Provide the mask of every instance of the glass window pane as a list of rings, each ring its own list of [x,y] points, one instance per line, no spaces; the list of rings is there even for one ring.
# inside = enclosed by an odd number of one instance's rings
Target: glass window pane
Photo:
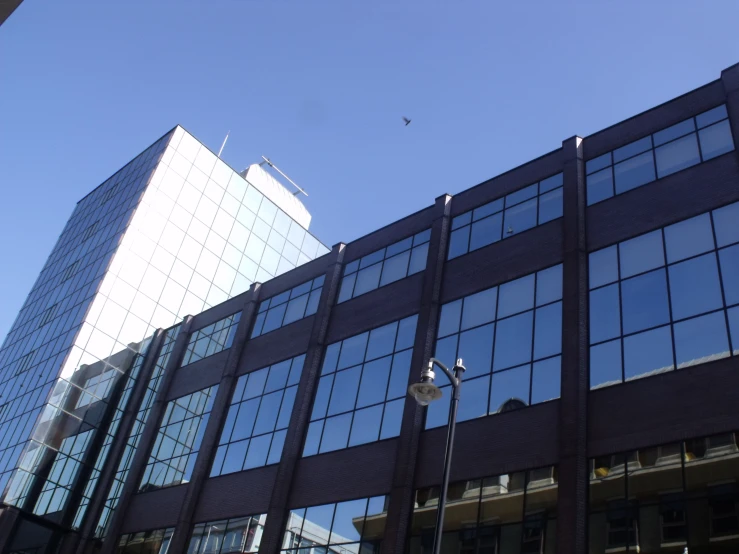
[[[360,259],[360,269],[365,268],[378,262],[383,260],[385,256],[385,248],[382,249],[367,255]]]
[[[450,406],[450,400],[453,393],[451,387],[447,385],[448,386],[440,387],[442,394],[441,398],[429,404],[427,409],[425,429],[429,429],[446,425],[448,423],[448,419]]]
[[[409,250],[411,248],[413,241],[413,237],[409,237],[405,239],[387,247],[386,252],[386,258],[389,258],[401,252]]]
[[[558,189],[543,195],[539,199],[539,225],[563,216],[563,188]]]
[[[696,122],[699,129],[726,118],[728,117],[726,105],[721,105],[719,106],[696,116]]]
[[[462,299],[442,305],[438,331],[437,336],[442,337],[459,331],[460,325],[460,320],[463,302]]]
[[[536,310],[535,325],[534,359],[539,359],[561,353],[562,343],[562,305],[560,301],[556,303]]]
[[[417,246],[426,242],[429,242],[431,237],[431,229],[425,229],[427,230],[417,233],[413,238],[413,246]]]
[[[667,326],[624,338],[624,370],[626,381],[669,371],[674,369],[670,326]]]
[[[226,474],[241,471],[247,451],[249,440],[231,443],[228,447],[222,470],[221,470],[220,474]]]
[[[685,318],[719,308],[723,305],[715,254],[713,253],[673,265],[669,267],[670,289],[672,308],[672,315],[674,320]]]
[[[353,368],[337,372],[334,377],[334,384],[329,404],[328,415],[334,415],[354,409],[358,388],[361,371],[361,367],[353,367]]]
[[[662,234],[659,230],[619,243],[621,279],[625,279],[631,276],[651,270],[665,265],[662,241]]]
[[[461,333],[459,340],[458,357],[462,358],[467,371],[465,373],[465,379],[491,372],[491,367],[492,349],[495,324],[490,324]],[[456,361],[452,358],[447,361],[441,361],[450,367]],[[529,341],[529,360],[531,346]]]
[[[348,367],[361,363],[364,359],[367,342],[369,333],[362,333],[362,334],[346,339],[342,342],[340,358],[339,357],[338,369],[342,369]]]
[[[658,176],[661,178],[681,170],[692,166],[698,164],[700,160],[697,141],[695,133],[684,137],[660,147],[655,150]]]
[[[664,323],[668,323],[670,318],[665,271],[662,269],[626,280],[621,282],[621,300],[623,311],[623,333],[630,333],[657,326]]]
[[[349,447],[378,440],[383,410],[383,405],[377,405],[369,408],[358,410],[354,413],[354,417],[349,442]]]
[[[650,151],[615,165],[614,168],[616,193],[619,194],[638,187],[655,180],[655,173],[652,152]]]
[[[596,343],[621,335],[620,317],[619,294],[618,283],[599,289],[590,292],[590,343]]]
[[[412,354],[412,350],[406,350],[393,356],[392,367],[387,394],[388,399],[403,397],[405,396],[408,384],[410,367]]]
[[[470,380],[464,379],[463,386],[464,402],[459,402],[458,413],[458,421],[465,421],[476,418],[486,416],[488,412],[488,396],[490,388],[490,375],[481,377]]]
[[[393,352],[398,324],[395,322],[372,330],[369,335],[369,341],[366,354],[364,359],[369,360],[390,354]]]
[[[534,293],[535,275],[529,275],[524,277],[501,285],[499,289],[498,312],[497,316],[499,319],[515,313],[530,309],[534,307]]]
[[[492,379],[489,413],[498,413],[524,406],[529,404],[530,375],[531,369],[531,365],[527,365],[492,374]]]
[[[731,335],[731,339],[733,348],[733,354],[735,355],[739,354],[739,307],[735,307],[727,311],[728,316]]]
[[[533,199],[506,209],[505,212],[504,236],[511,236],[534,227],[537,223],[537,199]]]
[[[308,295],[307,294],[291,300],[287,305],[287,309],[284,317],[283,326],[303,318],[305,312],[308,299]]]
[[[365,517],[367,505],[367,499],[359,499],[346,502],[341,502],[337,504],[335,513],[330,542],[332,544],[337,544],[359,540],[362,526],[359,522]],[[354,552],[354,549],[348,549],[349,552]]]
[[[251,435],[258,409],[259,405],[259,399],[255,399],[242,403],[239,408],[239,411],[231,438],[232,441],[248,438]]]
[[[272,437],[271,433],[254,438],[251,439],[244,464],[244,470],[263,466],[266,464]]]
[[[340,291],[337,302],[339,303],[343,302],[352,298],[354,285],[356,280],[356,274],[352,274],[342,278]]]
[[[272,441],[270,448],[269,456],[266,463],[269,464],[274,464],[279,463],[283,449],[286,435],[286,430],[276,432],[273,436]]]
[[[253,433],[255,435],[274,431],[283,395],[282,390],[263,396]]]
[[[409,264],[408,275],[411,275],[419,272],[425,269],[428,256],[429,243],[425,243],[421,245],[413,248]]]
[[[497,287],[474,294],[464,298],[464,308],[462,318],[461,328],[464,330],[493,321],[495,317],[497,298]]]
[[[399,436],[402,420],[403,405],[406,399],[402,398],[391,402],[389,402],[384,405],[384,411],[380,440],[384,439]]]
[[[590,347],[590,388],[595,389],[621,383],[622,379],[621,354],[621,340],[617,340]]]
[[[562,264],[538,272],[536,278],[536,305],[538,306],[562,299]]]
[[[678,368],[704,363],[729,356],[729,347],[724,313],[722,311],[678,323],[674,325],[676,356]]]
[[[704,161],[706,161],[730,151],[734,149],[733,139],[728,119],[719,123],[706,128],[699,131],[699,136],[702,156]]]
[[[303,451],[303,456],[310,456],[318,453],[320,440],[323,431],[324,419],[319,421],[310,423],[309,426]]]
[[[726,305],[731,305],[739,303],[739,244],[731,247],[720,250],[719,255],[721,267],[721,275],[723,283]]]
[[[415,342],[416,323],[418,318],[417,315],[413,315],[398,322],[398,331],[395,346],[395,350],[398,351],[402,349],[409,348],[413,346]]]
[[[550,359],[537,362],[533,364],[532,382],[532,391],[531,404],[545,402],[549,400],[560,398],[561,374],[560,376],[561,362],[561,358],[558,356]]]
[[[365,364],[363,369],[357,404],[358,408],[372,405],[384,401],[390,373],[390,369],[392,357],[388,356]]]
[[[285,387],[290,369],[291,364],[291,360],[286,360],[270,367],[267,381],[265,389],[265,392],[271,392]]]
[[[249,373],[248,378],[243,397],[245,399],[255,398],[263,393],[268,375],[268,368],[265,368]]]
[[[342,449],[347,447],[348,439],[352,417],[353,413],[349,413],[325,419],[323,435],[319,452],[322,453]]]
[[[524,201],[535,197],[538,193],[538,189],[537,184],[534,184],[507,195],[505,199],[505,204],[506,208],[513,206],[520,203]]]
[[[498,321],[495,341],[494,370],[499,370],[531,361],[533,312],[528,312],[504,320]]]
[[[289,425],[289,421],[291,416],[297,389],[297,387],[291,387],[286,389],[284,395],[282,405],[281,405],[276,427],[278,429],[285,428]]]
[[[473,221],[477,221],[495,213],[502,211],[504,206],[504,198],[500,198],[496,200],[483,205],[473,210]]]
[[[586,172],[589,174],[608,166],[611,165],[611,151],[598,157],[591,159],[586,162]]]
[[[467,253],[470,235],[470,227],[468,226],[458,230],[452,231],[449,246],[448,259],[452,259]]]
[[[657,132],[653,134],[654,141],[654,145],[658,146],[674,139],[692,132],[695,130],[695,126],[692,118],[691,118]]]
[[[384,262],[380,284],[382,286],[404,278],[407,274],[410,257],[410,250],[407,251],[388,259]]]
[[[739,225],[736,224],[739,219],[739,202],[737,202],[712,211],[717,244],[720,247],[739,242]]]
[[[327,531],[325,534],[311,533],[311,539],[314,544],[327,544],[329,537],[328,531],[331,527],[333,519],[335,504],[326,504],[328,505],[316,506],[307,508],[303,525],[303,530],[314,529],[322,529]]]
[[[503,213],[501,212],[494,215],[475,222],[471,227],[470,242],[469,250],[472,251],[501,240]]]
[[[646,151],[652,148],[651,136],[647,136],[617,149],[613,151],[613,161],[616,163]]]
[[[450,335],[452,336],[437,340],[434,357],[449,366],[456,360],[457,354],[458,335]]]
[[[313,409],[311,417],[312,420],[319,418],[325,417],[334,377],[332,374],[327,376],[321,377],[313,406]]]
[[[612,168],[610,166],[605,169],[587,176],[586,180],[587,184],[587,204],[591,205],[611,197],[614,195]]]
[[[382,264],[376,264],[372,266],[361,270],[357,274],[357,278],[355,286],[354,295],[355,297],[375,289],[378,287],[382,268]]]
[[[469,224],[472,220],[472,210],[467,212],[453,218],[451,228],[455,230],[461,227]]]
[[[670,263],[691,257],[712,250],[714,246],[710,215],[707,213],[664,228],[668,263]]]
[[[589,284],[590,288],[595,288],[602,285],[614,282],[618,280],[618,269],[617,246],[612,246],[589,254]]]
[[[563,173],[559,173],[541,181],[539,185],[539,193],[542,194],[558,187],[563,187]]]

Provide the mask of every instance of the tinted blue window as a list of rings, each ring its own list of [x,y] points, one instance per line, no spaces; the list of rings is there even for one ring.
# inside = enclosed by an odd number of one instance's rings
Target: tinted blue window
[[[654,145],[658,146],[665,143],[692,132],[696,129],[692,118],[684,121],[660,131],[654,133]]]
[[[355,405],[358,387],[361,371],[360,367],[353,368],[337,372],[334,378],[334,384],[329,405],[328,414],[329,416],[352,410]]]
[[[589,174],[608,166],[610,166],[612,162],[611,157],[611,153],[609,152],[596,158],[591,159],[586,162],[586,172]]]
[[[410,252],[409,250],[386,260],[382,272],[380,286],[383,286],[392,282],[402,279],[407,275],[410,256]]]
[[[531,346],[533,319],[532,312],[527,312],[498,322],[495,343],[494,370],[499,370],[531,361]]]
[[[467,212],[453,218],[451,227],[453,231],[454,230],[469,224],[472,220],[472,212]]]
[[[617,340],[590,347],[590,385],[591,389],[597,388],[623,382],[622,381],[621,341]]]
[[[449,334],[458,332],[459,330],[463,302],[461,299],[453,302],[445,304],[442,306],[438,332],[438,336],[445,336]]]
[[[525,231],[537,225],[537,203],[536,199],[532,199],[508,209],[505,212],[504,233],[508,235],[516,234]]]
[[[394,401],[386,403],[384,411],[381,431],[380,436],[380,440],[399,436],[401,427],[404,399],[399,399]]]
[[[559,187],[563,187],[563,172],[548,178],[541,181],[539,187],[539,193],[542,194]]]
[[[499,287],[498,313],[497,317],[502,318],[512,314],[533,308],[534,304],[534,290],[535,278],[533,274],[504,284]]]
[[[631,333],[666,323],[670,320],[666,279],[664,270],[658,270],[628,280],[622,281],[621,288],[623,316],[623,327],[624,333]]]
[[[382,404],[365,409],[357,410],[354,415],[349,443],[350,446],[372,442],[378,439],[381,424],[383,409]]]
[[[739,306],[731,309],[727,312],[728,314],[729,324],[733,349],[733,354],[735,355],[739,354]]]
[[[658,176],[661,178],[699,163],[700,159],[697,140],[695,134],[691,134],[660,147],[655,150]]]
[[[448,419],[452,392],[450,386],[443,386],[445,387],[440,387],[442,391],[442,397],[438,400],[431,403],[427,408],[426,423],[426,428],[429,429],[442,426],[448,424]]]
[[[459,335],[459,342],[458,355],[463,358],[466,369],[465,378],[470,378],[490,372],[491,365],[493,336],[495,329],[495,324],[490,324],[464,332]],[[452,364],[455,357],[447,358]]]
[[[412,350],[407,350],[394,355],[392,361],[390,380],[387,393],[387,398],[393,398],[404,397],[408,383],[410,373],[411,365]]]
[[[668,371],[674,368],[670,327],[667,326],[624,338],[624,368],[626,381],[633,379]]]
[[[541,196],[539,200],[539,225],[563,216],[563,188],[558,189]]]
[[[704,214],[664,228],[668,263],[679,261],[714,249],[713,233],[709,214]]]
[[[352,415],[353,414],[349,413],[329,418],[325,420],[324,429],[319,452],[327,452],[345,448],[348,443],[348,437],[351,425]]]
[[[680,368],[707,362],[712,360],[729,356],[729,346],[724,312],[716,312],[711,314],[695,318],[676,324],[674,328],[677,367]]]
[[[465,330],[495,320],[497,297],[497,288],[495,287],[469,296],[464,299],[464,309],[462,317],[461,329]],[[442,333],[440,329],[439,335],[444,335],[449,333],[447,332]],[[454,328],[451,332],[457,332]],[[450,305],[445,305],[444,310],[445,308]]]
[[[589,282],[590,288],[595,288],[610,283],[615,282],[619,279],[618,268],[618,256],[617,245],[591,253],[589,256]]]
[[[631,276],[651,270],[664,265],[664,256],[661,231],[655,231],[621,243],[619,246],[620,258],[620,275],[621,279],[625,279]]]
[[[704,161],[706,161],[730,151],[734,150],[733,140],[728,120],[726,120],[706,128],[699,131],[699,136],[702,156]]]
[[[739,303],[739,244],[731,247],[720,250],[719,254],[725,299],[727,305]]]
[[[343,278],[341,282],[341,286],[337,302],[341,303],[351,298],[352,298],[353,290],[355,284],[356,278],[356,274],[352,274]]]
[[[477,221],[484,218],[488,216],[503,211],[504,203],[503,198],[490,202],[473,210],[472,215],[472,221]]]
[[[408,271],[408,276],[419,272],[425,269],[428,256],[428,252],[429,244],[427,243],[420,246],[414,247],[411,253]]]
[[[717,209],[712,212],[717,244],[720,247],[739,242],[739,225],[736,224],[739,219],[739,202]]]
[[[620,320],[619,289],[617,283],[610,286],[595,290],[590,292],[590,339],[591,343],[596,343],[621,335]]]
[[[468,248],[470,237],[470,227],[466,226],[461,229],[451,232],[448,259],[452,259],[468,252]]]
[[[369,335],[369,340],[364,360],[370,360],[393,353],[398,326],[397,322],[389,324],[372,330]]]
[[[471,227],[469,250],[472,251],[501,240],[503,215],[502,212],[495,215],[476,222]]]
[[[644,152],[652,148],[651,136],[647,136],[613,151],[613,159],[614,163],[617,163],[631,157]]]
[[[357,273],[356,282],[354,289],[354,296],[357,296],[378,288],[382,268],[382,264],[375,264],[375,265],[362,269]]]
[[[716,309],[721,308],[723,304],[715,253],[705,255],[670,266],[669,271],[672,312],[673,319],[681,319]]]
[[[533,198],[537,195],[538,191],[537,185],[531,185],[508,195],[507,195],[505,200],[506,208],[513,206],[522,202],[529,199]]]
[[[561,365],[561,357],[556,357],[533,363],[532,378],[532,384],[531,403],[533,404],[559,398],[560,396],[561,377],[560,373]]]
[[[699,129],[726,118],[728,117],[728,115],[725,104],[696,116],[696,122]]]
[[[388,382],[390,375],[391,357],[389,356],[365,364],[361,380],[357,402],[357,407],[363,407],[382,402],[384,401]]]
[[[493,374],[492,379],[490,401],[490,413],[498,413],[505,404],[510,400],[517,400],[528,406],[531,366],[529,365],[523,366],[499,372]]]
[[[655,180],[655,176],[654,163],[651,151],[645,153],[615,165],[614,167],[615,181],[615,188],[617,195]]]
[[[587,176],[587,204],[591,205],[611,197],[614,195],[613,180],[613,174],[611,166],[598,172]]]
[[[551,268],[538,272],[536,282],[536,305],[538,306],[562,299],[562,266],[558,265]]]
[[[341,347],[341,352],[339,360],[338,369],[341,369],[359,364],[364,360],[369,333],[363,333],[344,340]]]
[[[463,386],[464,402],[460,402],[458,410],[458,421],[464,421],[480,417],[487,415],[488,409],[488,396],[490,388],[490,374],[470,380],[464,379]]]
[[[260,467],[266,464],[270,446],[272,435],[270,434],[256,437],[251,439],[244,464],[244,469],[251,469],[256,467]]]
[[[562,312],[561,303],[556,303],[545,307],[536,309],[535,315],[535,327],[534,358],[538,359],[561,353],[562,339]]]

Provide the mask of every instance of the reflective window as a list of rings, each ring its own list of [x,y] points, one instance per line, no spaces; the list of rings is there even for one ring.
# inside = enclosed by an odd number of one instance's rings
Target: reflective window
[[[378,496],[336,503],[290,510],[283,540],[282,551],[297,554],[313,552],[353,554],[379,554],[386,524],[388,496]]]
[[[419,272],[425,270],[428,253],[428,245],[431,233],[429,229],[421,232],[345,265],[338,299],[339,303],[371,291]]]
[[[562,266],[558,265],[443,305],[441,311],[434,357],[451,367],[456,359],[462,358],[466,368],[462,386],[464,401],[459,405],[458,418],[462,421],[510,410],[558,398],[560,394],[560,363],[562,343]],[[427,410],[426,429],[447,424],[451,392],[449,384],[441,387],[443,394],[441,400],[431,403]]]
[[[734,552],[739,546],[739,454],[735,433],[717,435],[591,459],[589,467],[589,553],[604,554],[611,552]]]
[[[739,237],[738,232],[739,202],[625,241],[590,254],[590,388],[598,388],[634,379],[702,363],[736,354],[739,328],[732,324],[735,304],[739,304]]]
[[[257,553],[260,547],[262,535],[266,521],[266,514],[249,516],[196,524],[193,530],[188,549],[186,554],[198,554]]]
[[[279,462],[305,357],[302,355],[247,374],[239,377],[224,426],[213,466],[211,470],[211,477]]]
[[[266,299],[260,303],[258,313],[251,336],[253,338],[269,332],[316,313],[318,306],[325,276],[321,275],[313,280],[306,282],[280,294]]]
[[[480,554],[522,554],[527,553],[554,554],[556,546],[556,524],[558,489],[556,468],[545,467],[538,469],[493,476],[450,484],[444,516],[441,552]],[[417,489],[412,521],[410,547],[410,554],[425,554],[430,552],[433,544],[439,499],[439,487]]]
[[[171,539],[174,532],[174,528],[161,529],[127,534],[121,536],[116,551],[117,554],[167,554]]]
[[[587,203],[591,205],[694,165],[704,162],[734,149],[734,145],[729,124],[726,106],[722,105],[706,112],[586,162],[587,184]]]
[[[415,315],[329,345],[326,350],[322,370],[315,397],[303,455],[308,456],[393,437],[399,435],[403,408],[408,380],[417,319]]]
[[[185,483],[189,481],[195,461],[209,417],[218,386],[211,387],[168,402],[165,413],[138,491],[143,492]]]
[[[448,260],[514,235],[563,216],[563,175],[560,173],[479,207],[453,218]]]
[[[182,364],[184,366],[220,352],[231,347],[240,319],[241,311],[234,314],[207,326],[192,333],[189,339]]]

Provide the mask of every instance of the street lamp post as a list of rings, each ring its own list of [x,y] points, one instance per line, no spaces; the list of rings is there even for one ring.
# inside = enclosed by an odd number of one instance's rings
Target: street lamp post
[[[452,396],[451,400],[444,461],[442,485],[440,490],[439,503],[432,554],[439,554],[441,549],[442,535],[446,500],[450,474],[451,461],[462,378],[465,368],[462,359],[457,359],[454,367],[450,370],[441,362],[434,358],[430,358],[427,367],[422,371],[420,381],[409,386],[408,392],[420,406],[426,406],[431,402],[439,399],[442,395],[441,389],[434,384],[435,374],[433,370],[434,365],[438,366],[448,378],[452,386]]]

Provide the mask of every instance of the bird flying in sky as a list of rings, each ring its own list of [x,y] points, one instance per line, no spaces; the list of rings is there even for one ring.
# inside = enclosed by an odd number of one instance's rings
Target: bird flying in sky
[[[403,121],[405,122],[405,126],[409,125],[411,123],[411,119],[405,118],[407,117],[402,117]]]

